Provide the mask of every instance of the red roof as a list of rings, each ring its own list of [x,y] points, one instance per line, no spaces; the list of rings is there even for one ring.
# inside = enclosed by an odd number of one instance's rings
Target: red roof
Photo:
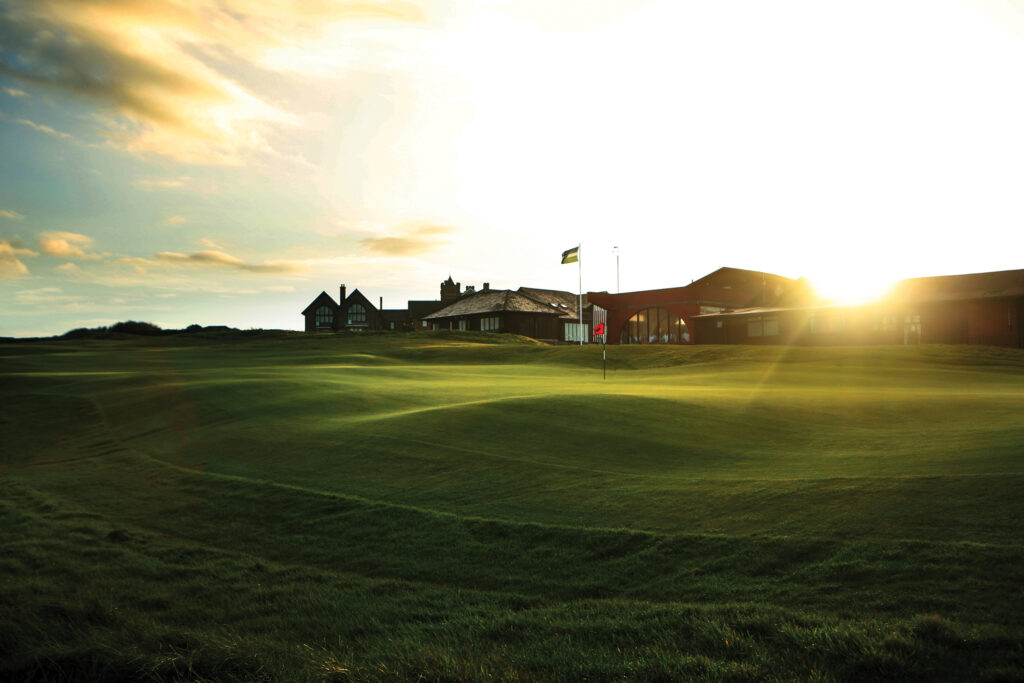
[[[1003,271],[906,279],[898,282],[892,290],[890,298],[901,301],[918,302],[983,299],[1024,296],[1024,270]]]
[[[644,307],[683,303],[699,303],[732,307],[748,305],[756,298],[760,303],[760,299],[775,300],[783,292],[793,287],[797,281],[770,273],[723,267],[685,286],[680,287],[613,294],[606,292],[588,292],[589,301],[606,309]]]

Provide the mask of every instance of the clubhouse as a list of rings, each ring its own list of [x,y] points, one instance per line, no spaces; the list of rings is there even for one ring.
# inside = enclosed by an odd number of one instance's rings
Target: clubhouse
[[[580,296],[566,291],[521,287],[516,290],[491,289],[486,281],[479,291],[471,284],[464,288],[450,277],[440,285],[440,299],[432,301],[409,301],[406,309],[384,309],[382,299],[376,307],[357,289],[347,295],[346,285],[340,285],[338,302],[325,292],[321,292],[302,312],[306,332],[327,331],[397,330],[412,331],[447,329],[514,333],[545,341],[560,342],[579,342],[584,329],[590,330],[590,306],[583,296],[583,326],[580,322]]]
[[[581,298],[570,292],[524,287],[513,290],[494,290],[486,282],[480,290],[454,282],[451,277],[441,284],[441,297],[435,301],[409,301],[407,309],[387,310],[375,306],[356,289],[348,297],[342,284],[338,303],[323,291],[304,311],[306,331],[379,329],[402,330],[448,329],[508,332],[552,342],[578,342],[583,329],[585,342],[600,341],[591,335],[594,323],[604,323],[607,344],[753,344],[836,345],[947,343],[1024,348],[1024,270],[917,278],[899,281],[884,299],[857,305],[820,304],[809,283],[764,272],[723,267],[682,287],[621,293],[588,292]]]
[[[884,299],[856,305],[821,305],[806,280],[792,280],[764,273],[723,268],[683,288],[614,294],[589,292],[590,302],[606,311],[608,343],[666,343],[824,345],[912,344],[925,343],[970,344],[1024,348],[1024,270],[917,278],[899,281]]]

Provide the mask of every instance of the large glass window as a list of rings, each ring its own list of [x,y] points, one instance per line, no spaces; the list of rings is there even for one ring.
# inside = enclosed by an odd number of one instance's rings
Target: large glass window
[[[480,319],[480,331],[498,331],[500,326],[500,317],[486,317]]]
[[[366,309],[360,304],[352,304],[348,310],[348,325],[364,325],[367,321]]]
[[[690,335],[684,320],[670,311],[660,308],[649,308],[635,314],[624,324],[620,333],[620,344],[676,344],[689,343]]]
[[[845,316],[840,313],[829,313],[823,314],[819,313],[811,317],[810,322],[810,329],[812,333],[833,333],[842,332],[845,328]]]
[[[922,327],[921,326],[921,318],[920,314],[912,313],[908,313],[904,318],[904,344],[920,344]]]
[[[315,326],[318,328],[329,328],[333,326],[334,315],[332,309],[327,306],[320,306],[315,311]]]
[[[586,337],[586,331],[584,326],[577,322],[563,322],[563,335],[565,341],[577,343],[581,341],[581,340],[586,343],[590,341]]]

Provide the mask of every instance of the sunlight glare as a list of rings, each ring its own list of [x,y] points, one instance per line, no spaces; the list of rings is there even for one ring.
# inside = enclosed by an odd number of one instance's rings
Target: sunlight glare
[[[839,271],[828,273],[822,273],[809,278],[815,292],[820,298],[829,303],[840,304],[857,304],[880,300],[886,296],[895,284],[895,279],[868,273],[856,273]]]

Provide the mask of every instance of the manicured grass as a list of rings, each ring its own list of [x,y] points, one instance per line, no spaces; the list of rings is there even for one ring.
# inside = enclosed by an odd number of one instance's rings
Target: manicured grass
[[[608,380],[601,379],[600,348],[548,347],[498,335],[448,334],[355,336],[264,334],[0,344],[0,579],[0,677],[46,680],[412,680],[1024,680],[1024,533],[1024,352],[962,347],[791,349],[771,347],[610,348]]]

